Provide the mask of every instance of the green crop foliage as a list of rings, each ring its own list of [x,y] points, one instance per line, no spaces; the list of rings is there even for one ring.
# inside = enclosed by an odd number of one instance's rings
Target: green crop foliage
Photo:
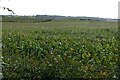
[[[36,78],[42,80],[50,79],[54,79],[54,80],[58,79],[83,78],[113,78],[117,79],[118,63],[118,51],[117,30],[117,23],[108,22],[96,21],[91,21],[69,20],[59,20],[57,21],[43,22],[35,23],[23,22],[25,23],[19,22],[3,22],[2,44],[3,48],[2,47],[3,62],[4,60],[3,76],[7,78],[21,78],[21,79],[26,77],[31,78]]]

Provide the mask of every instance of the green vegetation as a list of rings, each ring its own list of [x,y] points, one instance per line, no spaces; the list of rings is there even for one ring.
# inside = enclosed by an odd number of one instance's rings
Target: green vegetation
[[[5,19],[1,22],[16,22],[29,23],[31,22],[32,23],[44,22],[48,22],[53,20],[53,19],[46,16],[41,18],[34,16],[14,16],[10,15],[8,16],[2,16],[3,19]]]
[[[3,22],[3,31],[2,35],[3,47],[2,52],[4,64],[3,72],[3,76],[6,78],[34,78],[44,80],[52,79],[57,80],[58,78],[62,79],[79,78],[117,78],[118,65],[118,59],[117,28],[117,23],[109,22],[95,21],[65,20],[53,20],[55,21],[43,22],[36,23],[8,22]]]

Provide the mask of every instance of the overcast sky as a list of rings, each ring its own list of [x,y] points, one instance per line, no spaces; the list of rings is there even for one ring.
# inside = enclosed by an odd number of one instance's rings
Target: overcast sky
[[[118,18],[118,3],[120,0],[1,0],[0,2],[0,6],[3,7],[3,6],[8,7],[14,11],[17,15],[45,15],[43,14],[50,15],[55,15],[72,16],[85,16],[94,17],[111,18]],[[2,9],[0,9],[0,14],[10,14],[10,13]]]

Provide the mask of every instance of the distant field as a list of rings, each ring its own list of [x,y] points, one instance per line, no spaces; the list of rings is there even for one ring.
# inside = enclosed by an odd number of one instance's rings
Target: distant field
[[[2,54],[4,58],[3,57],[3,61],[6,63],[4,64],[3,73],[4,77],[9,78],[26,78],[24,77],[33,78],[37,78],[41,80],[52,79],[56,80],[60,78],[60,79],[81,78],[113,78],[117,79],[118,65],[118,49],[117,32],[118,30],[117,23],[115,22],[91,21],[77,20],[51,20],[53,21],[41,22],[3,22],[2,38],[3,44]]]

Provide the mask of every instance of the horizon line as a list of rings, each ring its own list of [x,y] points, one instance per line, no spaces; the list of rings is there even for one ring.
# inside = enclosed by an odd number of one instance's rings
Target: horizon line
[[[0,13],[0,16],[35,16],[40,15],[53,16],[57,16],[70,17],[89,17],[98,18],[111,19],[120,19],[118,18],[109,18],[101,17],[89,16],[71,16],[67,15],[69,16],[63,15],[59,15],[55,14],[57,15],[52,14],[54,15],[48,14],[37,14],[29,15],[25,15],[13,14],[5,14],[1,15]]]

